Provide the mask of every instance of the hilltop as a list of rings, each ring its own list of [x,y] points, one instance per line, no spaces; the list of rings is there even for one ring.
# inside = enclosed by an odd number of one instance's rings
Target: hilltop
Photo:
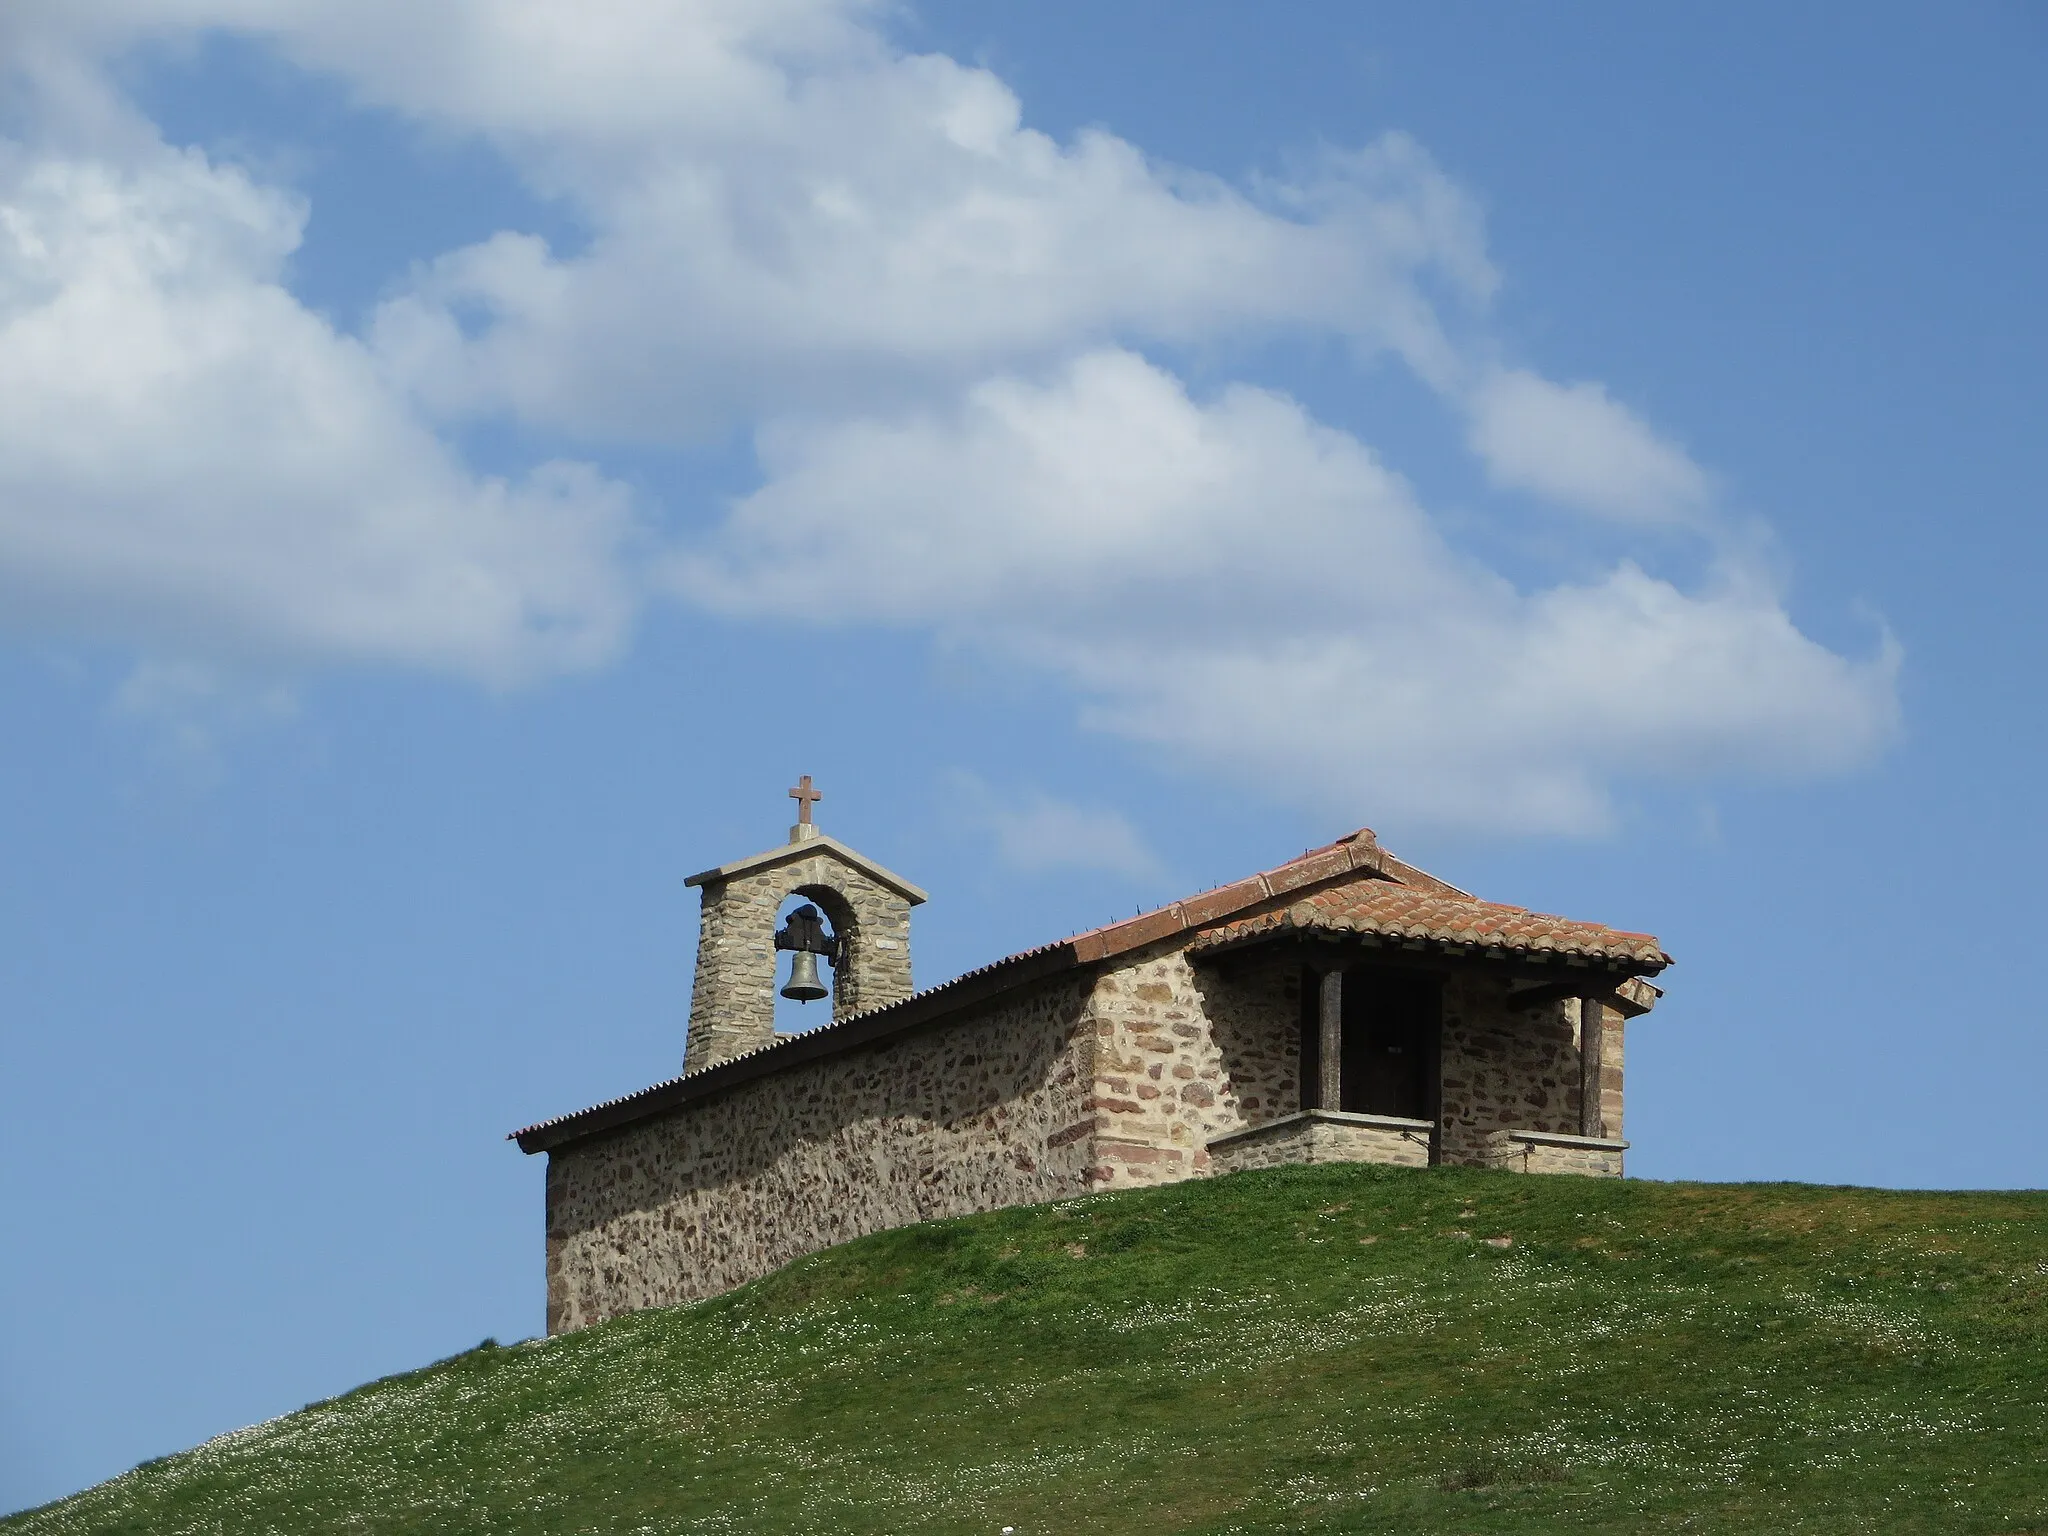
[[[1675,1184],[1356,1166],[1290,1168],[997,1213],[878,1235],[807,1259],[734,1294],[545,1341],[478,1349],[149,1465],[69,1500],[0,1521],[5,1536],[220,1533],[982,1533],[1527,1532],[2017,1532],[2048,1529],[2048,1195]]]

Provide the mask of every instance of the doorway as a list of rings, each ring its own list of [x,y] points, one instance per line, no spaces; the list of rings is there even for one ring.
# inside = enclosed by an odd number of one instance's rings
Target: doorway
[[[1440,984],[1435,976],[1409,971],[1353,969],[1344,975],[1342,1033],[1342,1110],[1353,1112],[1432,1120],[1436,1119],[1437,1037]]]
[[[1335,1105],[1319,1106],[1322,1048],[1319,1005],[1320,976],[1312,971],[1304,975],[1301,1056],[1302,1107],[1333,1107],[1344,1111],[1435,1121],[1438,1112],[1441,981],[1435,974],[1398,968],[1356,967],[1342,973],[1339,1100]]]

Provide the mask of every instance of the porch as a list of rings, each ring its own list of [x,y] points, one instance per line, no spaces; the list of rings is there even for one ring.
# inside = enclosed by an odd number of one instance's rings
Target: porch
[[[1224,1004],[1231,971],[1263,973],[1266,996],[1278,971],[1298,1004],[1291,1042],[1296,1102],[1267,1102],[1257,1122],[1224,1128],[1206,1142],[1207,1164],[1215,1173],[1296,1162],[1360,1161],[1415,1166],[1444,1162],[1534,1172],[1621,1176],[1627,1143],[1622,1134],[1623,1039],[1626,1020],[1647,1012],[1660,993],[1625,962],[1579,956],[1535,956],[1476,945],[1426,945],[1368,933],[1295,930],[1239,944],[1209,943],[1198,958],[1221,973],[1212,1001]]]

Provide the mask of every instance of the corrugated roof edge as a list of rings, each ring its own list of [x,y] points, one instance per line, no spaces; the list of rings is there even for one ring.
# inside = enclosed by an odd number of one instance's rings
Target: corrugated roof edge
[[[1064,940],[1008,956],[903,1000],[772,1043],[691,1074],[514,1132],[508,1138],[529,1154],[583,1139],[727,1090],[745,1082],[919,1026],[960,1008],[1060,971],[1098,963],[1165,938],[1215,922],[1258,903],[1360,872],[1461,895],[1466,894],[1381,852],[1371,829],[1365,827],[1265,872]]]

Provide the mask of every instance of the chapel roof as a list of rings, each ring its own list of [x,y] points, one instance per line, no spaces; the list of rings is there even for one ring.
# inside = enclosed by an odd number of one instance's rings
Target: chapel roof
[[[1394,942],[1404,948],[1539,964],[1594,965],[1619,977],[1655,974],[1671,962],[1654,937],[1481,900],[1383,851],[1371,829],[1361,829],[1274,868],[1145,913],[1006,957],[890,1004],[790,1036],[695,1072],[513,1133],[523,1152],[534,1153],[656,1115],[763,1076],[911,1030],[1054,974],[1101,963],[1192,931],[1189,953],[1212,954],[1290,938],[1361,936]]]
[[[1671,962],[1653,936],[1572,920],[1457,894],[1442,894],[1388,881],[1353,881],[1315,891],[1293,903],[1232,921],[1203,932],[1189,947],[1191,953],[1213,953],[1287,933],[1356,934],[1518,955],[1548,955],[1628,962],[1641,973],[1655,973]]]

